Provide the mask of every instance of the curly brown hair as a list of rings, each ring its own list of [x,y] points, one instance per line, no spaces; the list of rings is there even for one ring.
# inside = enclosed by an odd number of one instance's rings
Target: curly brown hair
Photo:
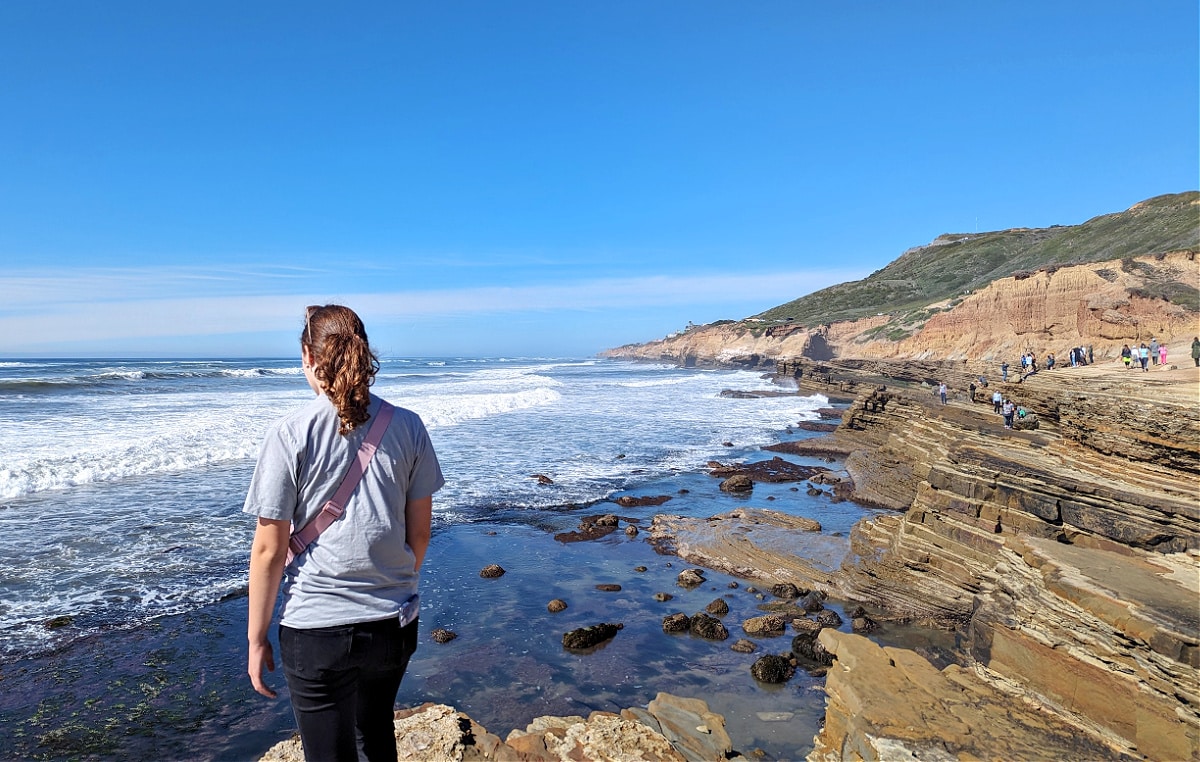
[[[339,305],[307,307],[305,326],[300,338],[301,344],[309,353],[314,376],[337,410],[340,421],[339,433],[344,436],[369,420],[370,388],[380,367],[378,359],[370,347],[364,325],[355,312],[347,307]]]

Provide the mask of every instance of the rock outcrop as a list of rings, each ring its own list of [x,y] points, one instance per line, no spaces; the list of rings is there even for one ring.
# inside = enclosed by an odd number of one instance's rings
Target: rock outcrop
[[[745,514],[701,521],[659,516],[650,530],[658,547],[726,572],[823,591],[836,599],[865,602],[884,619],[917,621],[957,629],[968,668],[939,672],[914,654],[887,651],[824,630],[820,642],[839,659],[830,674],[828,715],[812,759],[919,757],[1045,758],[1049,757],[1200,759],[1200,409],[1195,369],[1165,370],[1157,377],[1096,366],[1039,373],[1021,383],[993,384],[1040,416],[1041,426],[1033,431],[1006,431],[991,406],[958,399],[943,407],[934,400],[928,379],[949,376],[948,367],[911,362],[831,363],[826,378],[804,383],[838,383],[861,393],[833,435],[791,445],[793,452],[843,454],[849,495],[859,501],[896,510],[856,524],[843,559],[790,557],[775,534],[789,531]]]
[[[523,730],[513,730],[503,741],[451,706],[432,704],[395,712],[395,729],[398,759],[426,762],[461,762],[492,760],[499,762],[575,760],[643,760],[647,762],[702,762],[721,759],[746,760],[734,751],[721,716],[710,711],[704,701],[678,697],[662,692],[644,708],[623,709],[620,713],[594,712],[588,717],[537,717]],[[301,762],[305,759],[298,736],[273,746],[260,760],[264,762]]]

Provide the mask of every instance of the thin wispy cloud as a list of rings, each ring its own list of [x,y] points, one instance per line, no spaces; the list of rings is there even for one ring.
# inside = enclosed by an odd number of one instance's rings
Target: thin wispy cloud
[[[515,287],[472,287],[449,289],[343,292],[243,293],[236,288],[223,293],[188,295],[185,287],[197,278],[212,278],[212,273],[168,269],[156,274],[148,269],[124,279],[110,275],[98,278],[95,272],[20,278],[0,277],[0,295],[11,299],[10,308],[0,314],[0,352],[33,352],[64,343],[134,342],[150,338],[224,335],[293,330],[300,310],[306,304],[334,302],[349,303],[374,325],[433,317],[493,316],[544,311],[624,310],[671,307],[760,304],[765,308],[862,274],[830,270],[699,276],[651,276],[596,279],[563,284],[533,284]],[[174,290],[171,296],[150,296]]]

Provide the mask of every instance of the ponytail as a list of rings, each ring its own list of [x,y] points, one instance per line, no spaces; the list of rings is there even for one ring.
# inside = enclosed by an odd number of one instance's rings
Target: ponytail
[[[340,420],[339,433],[344,436],[369,420],[370,388],[379,369],[378,359],[370,348],[364,325],[357,315],[347,307],[336,305],[328,305],[321,307],[309,307],[306,316],[306,324],[300,342],[308,351],[312,362],[313,374],[336,409]]]

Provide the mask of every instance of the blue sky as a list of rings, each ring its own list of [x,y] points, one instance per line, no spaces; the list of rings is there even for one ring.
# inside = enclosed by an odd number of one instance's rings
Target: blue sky
[[[378,350],[385,355],[588,355],[607,347],[660,337],[692,322],[744,317],[837,282],[860,278],[942,233],[1079,223],[1156,195],[1198,187],[1198,21],[1195,1],[1124,2],[529,2],[82,2],[13,0],[0,6],[0,356],[276,356],[293,354],[304,305],[337,301],[359,309]]]

